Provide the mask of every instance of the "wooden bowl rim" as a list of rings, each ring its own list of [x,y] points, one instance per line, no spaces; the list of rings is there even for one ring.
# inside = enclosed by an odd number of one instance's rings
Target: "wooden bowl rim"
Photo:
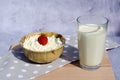
[[[33,32],[35,33],[30,33],[26,35],[21,38],[20,43],[21,47],[26,50],[29,51],[37,53],[46,53],[44,52],[48,53],[46,52],[51,52],[59,49],[63,47],[64,47],[65,42],[65,38],[60,34],[53,32]],[[44,34],[48,33],[47,34],[51,33],[56,35],[60,35],[61,37],[59,38],[64,40],[61,40],[63,44],[59,47],[55,49],[48,51],[36,51],[30,50],[24,47],[23,44],[26,38],[28,38],[28,36],[39,35]],[[56,37],[56,36],[55,35],[55,37]]]

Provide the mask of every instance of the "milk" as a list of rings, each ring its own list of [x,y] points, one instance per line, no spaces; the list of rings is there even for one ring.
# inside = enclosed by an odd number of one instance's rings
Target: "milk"
[[[104,48],[105,44],[106,31],[104,27],[93,24],[87,24],[85,25],[79,25],[78,30],[78,44],[79,52],[80,64],[87,66],[96,66],[100,64],[102,60],[103,56],[105,49],[104,51],[105,47]]]

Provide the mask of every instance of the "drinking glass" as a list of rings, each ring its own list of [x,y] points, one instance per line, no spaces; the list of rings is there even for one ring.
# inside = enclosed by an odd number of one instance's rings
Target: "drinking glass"
[[[105,50],[105,43],[107,30],[108,20],[106,17],[95,15],[87,15],[85,16],[81,16],[77,18],[78,28],[78,45],[80,65],[81,68],[90,70],[97,69],[99,68],[102,61]]]

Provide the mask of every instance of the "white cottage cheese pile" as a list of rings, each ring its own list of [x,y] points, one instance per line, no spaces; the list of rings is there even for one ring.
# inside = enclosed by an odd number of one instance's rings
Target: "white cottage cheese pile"
[[[25,47],[27,49],[34,51],[48,51],[53,50],[59,48],[62,44],[62,40],[61,42],[60,38],[56,38],[55,36],[47,37],[48,38],[48,42],[45,46],[41,45],[38,41],[38,37],[41,35],[36,35],[34,36],[29,37],[31,38],[26,39],[24,43],[23,42],[23,47]]]

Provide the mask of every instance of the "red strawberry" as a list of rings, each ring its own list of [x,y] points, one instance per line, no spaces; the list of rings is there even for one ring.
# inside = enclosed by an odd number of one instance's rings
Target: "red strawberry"
[[[44,46],[45,45],[48,43],[48,38],[44,35],[42,35],[38,37],[38,42],[42,45]]]

